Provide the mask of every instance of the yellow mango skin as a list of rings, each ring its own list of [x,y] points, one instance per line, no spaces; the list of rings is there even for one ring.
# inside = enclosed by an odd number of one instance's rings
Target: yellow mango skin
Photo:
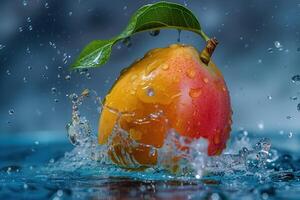
[[[157,148],[162,147],[164,140],[169,129],[173,129],[181,135],[196,138],[204,137],[209,141],[208,155],[219,155],[225,147],[231,128],[231,110],[229,94],[224,80],[222,75],[215,65],[211,61],[207,67],[199,58],[199,53],[194,47],[175,44],[165,48],[154,49],[150,51],[140,60],[134,63],[128,68],[122,72],[120,76],[105,99],[100,119],[98,136],[99,144],[106,144],[118,118],[117,113],[111,110],[117,111],[122,114],[119,122],[122,129],[126,130],[131,138],[139,143],[151,145]],[[118,144],[118,138],[115,138],[113,144],[114,154],[108,153],[114,163],[121,165],[126,166],[126,160],[122,155],[121,150],[129,152],[140,165],[154,165],[157,161],[157,153],[153,154],[149,154],[149,148],[142,146],[134,147],[127,149]]]

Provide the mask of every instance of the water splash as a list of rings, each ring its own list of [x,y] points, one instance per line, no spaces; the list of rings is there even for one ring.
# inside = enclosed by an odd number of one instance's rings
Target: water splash
[[[138,142],[130,137],[129,133],[122,129],[118,120],[114,127],[106,145],[99,145],[96,137],[93,132],[89,122],[84,116],[81,116],[79,109],[86,98],[93,98],[97,101],[99,106],[103,107],[100,99],[95,92],[86,89],[79,95],[74,93],[69,96],[72,103],[72,120],[67,126],[68,137],[70,141],[75,147],[71,152],[65,153],[65,156],[57,162],[49,164],[52,170],[57,170],[74,171],[82,169],[87,169],[100,171],[106,173],[113,171],[117,171],[125,176],[135,174],[141,178],[141,173],[134,170],[144,169],[144,175],[150,173],[153,179],[152,173],[157,174],[158,178],[164,179],[177,177],[177,178],[200,179],[204,176],[209,174],[220,173],[230,174],[238,171],[251,174],[262,178],[267,176],[270,163],[274,163],[278,158],[277,150],[271,149],[271,143],[269,139],[263,138],[256,143],[252,145],[247,131],[241,130],[237,135],[233,136],[228,148],[219,156],[211,157],[207,156],[207,142],[204,138],[196,139],[180,136],[175,130],[170,129],[164,142],[164,145],[160,148]],[[157,165],[153,166],[147,166],[139,164],[132,155],[133,148],[144,148],[149,152],[149,156],[157,157]],[[119,120],[123,115],[131,115],[134,113],[122,113],[117,110],[112,108],[107,108],[117,115]],[[154,113],[156,117],[161,117],[163,114]],[[111,159],[118,163],[119,167],[112,163]],[[121,150],[117,148],[122,146]]]

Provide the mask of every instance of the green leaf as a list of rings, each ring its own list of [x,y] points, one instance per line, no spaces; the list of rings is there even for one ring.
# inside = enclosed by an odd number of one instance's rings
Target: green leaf
[[[202,30],[199,22],[195,16],[190,10],[183,6],[179,4],[167,2],[157,2],[159,3],[149,4],[144,6],[137,10],[131,18],[129,23],[125,30],[118,36],[112,39],[108,40],[97,40],[92,42],[85,47],[78,57],[75,62],[71,67],[73,69],[77,69],[97,67],[102,65],[106,63],[109,58],[111,53],[112,47],[115,43],[119,41],[129,37],[136,33],[147,31],[157,30],[164,29],[175,29],[186,30],[194,32],[198,34],[206,41],[209,39]]]

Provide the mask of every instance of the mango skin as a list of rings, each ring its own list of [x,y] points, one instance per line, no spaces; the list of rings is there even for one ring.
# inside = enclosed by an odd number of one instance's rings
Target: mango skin
[[[129,137],[139,143],[153,146],[157,148],[162,147],[169,129],[173,129],[181,135],[193,138],[204,138],[208,140],[208,155],[212,156],[219,155],[226,146],[226,142],[229,137],[231,129],[231,109],[229,93],[222,75],[211,60],[207,66],[200,60],[199,53],[194,47],[175,44],[165,48],[154,49],[148,52],[141,60],[137,61],[123,71],[107,96],[106,96],[100,119],[98,137],[99,144],[106,144],[118,119],[118,114],[110,109],[123,113],[118,121],[120,126],[129,133]],[[153,154],[149,153],[149,148],[142,146],[138,146],[126,147],[118,143],[119,138],[114,138],[112,144],[113,154],[111,150],[109,154],[113,162],[126,167],[127,163],[121,152],[124,151],[129,152],[134,159],[141,165],[155,165],[157,161],[157,151]]]

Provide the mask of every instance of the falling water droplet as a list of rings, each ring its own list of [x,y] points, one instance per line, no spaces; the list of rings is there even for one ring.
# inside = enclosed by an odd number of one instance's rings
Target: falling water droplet
[[[5,45],[0,44],[0,49],[1,51],[4,47],[5,49]]]
[[[66,75],[65,78],[65,80],[69,81],[70,79],[71,81],[71,76],[70,75]]]
[[[8,112],[9,115],[13,115],[15,111],[13,110],[15,109],[10,109]]]
[[[278,41],[276,41],[275,40],[274,45],[276,48],[281,48],[282,46],[280,42]]]
[[[161,30],[153,30],[149,32],[150,35],[154,37],[159,35],[160,31]]]
[[[55,94],[57,91],[58,90],[54,87],[52,87],[51,90],[52,94]]]
[[[273,48],[269,48],[266,50],[270,53],[273,53]]]
[[[291,99],[290,100],[294,101],[298,99],[298,97],[297,96],[293,96],[289,98]]]
[[[292,78],[292,82],[295,83],[300,83],[300,75],[294,75]]]
[[[181,40],[181,31],[182,30],[178,29],[178,35],[177,42],[180,42]]]
[[[262,122],[258,123],[258,128],[261,130],[265,129],[264,128],[264,124],[265,123]]]

